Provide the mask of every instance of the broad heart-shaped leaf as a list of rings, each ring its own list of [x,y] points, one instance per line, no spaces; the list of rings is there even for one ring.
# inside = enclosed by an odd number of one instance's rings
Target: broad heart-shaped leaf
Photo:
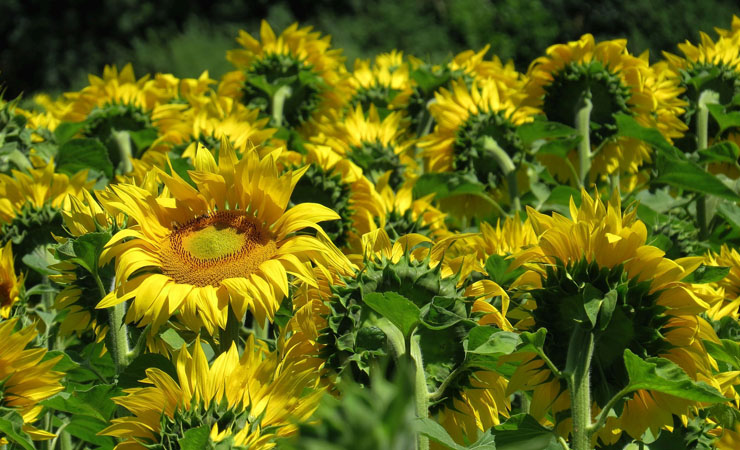
[[[518,414],[512,416],[505,422],[494,427],[491,432],[495,439],[497,450],[535,450],[554,449],[559,448],[557,441],[557,436],[550,430],[539,424],[535,418],[527,414]]]
[[[455,450],[496,450],[497,446],[495,444],[494,439],[490,433],[484,433],[482,437],[476,442],[468,446],[457,444],[442,426],[433,420],[428,418],[418,418],[416,422],[416,431],[428,437],[432,440],[448,449]]]
[[[73,175],[81,170],[90,169],[94,169],[103,173],[109,180],[113,178],[113,173],[114,167],[109,157],[107,148],[97,139],[91,138],[83,138],[81,139],[73,139],[65,143],[59,148],[56,162],[58,171]]]
[[[716,121],[720,129],[719,134],[721,134],[729,128],[733,128],[740,127],[740,112],[736,111],[726,112],[724,106],[717,104],[706,104],[707,108],[712,116]]]
[[[524,146],[529,146],[534,142],[541,139],[564,138],[577,136],[577,131],[573,128],[557,122],[551,122],[543,120],[534,120],[534,121],[521,125],[517,128],[516,133],[521,140]]]
[[[493,355],[505,355],[510,354],[515,351],[522,341],[518,333],[503,331],[495,327],[489,326],[478,326],[470,330],[466,339],[463,343],[466,353]]]
[[[112,450],[115,445],[115,440],[111,437],[98,435],[104,428],[110,425],[109,421],[102,421],[91,416],[83,415],[78,415],[73,413],[70,417],[70,420],[64,431],[74,437],[81,441],[93,444],[84,448],[94,448],[100,450]],[[54,422],[55,427],[63,424]]]
[[[395,292],[391,292],[379,293],[375,292],[364,295],[362,301],[379,314],[387,319],[397,327],[403,334],[407,339],[416,326],[419,322],[420,310],[416,305],[405,297]]]
[[[664,151],[670,154],[681,152],[670,144],[657,129],[645,127],[641,125],[632,117],[628,115],[619,113],[615,115],[616,122],[618,130],[617,136],[629,137],[641,140],[651,145],[656,148]]]
[[[695,382],[676,364],[664,358],[650,358],[643,360],[628,349],[624,350],[624,360],[629,378],[627,389],[632,391],[641,389],[655,391],[694,401],[712,403],[721,403],[729,401],[718,391],[711,386],[703,382]]]
[[[210,427],[207,425],[203,425],[197,428],[192,428],[186,431],[183,437],[178,440],[179,447],[183,450],[201,450],[209,448],[208,444],[210,439]]]
[[[702,264],[690,274],[681,280],[682,282],[700,284],[710,283],[719,281],[726,277],[730,271],[730,267],[724,266],[708,266]]]
[[[735,164],[740,154],[740,150],[735,142],[728,141],[724,141],[715,144],[705,149],[697,151],[700,163],[718,162],[722,162],[731,164]]]
[[[104,424],[111,418],[117,406],[111,400],[112,397],[121,396],[121,390],[110,384],[99,384],[87,390],[76,391],[72,393],[63,392],[49,399],[42,402],[42,405],[58,411],[63,411],[78,416],[89,416],[99,420]]]
[[[27,450],[34,450],[35,446],[30,438],[26,433],[22,431],[23,421],[22,417],[15,410],[0,409],[0,431],[0,437],[6,438],[9,442],[17,444]]]
[[[527,270],[523,266],[509,272],[509,267],[513,261],[497,254],[493,254],[486,260],[485,269],[489,278],[501,286],[508,285],[519,277],[519,276]]]
[[[58,144],[62,145],[73,138],[73,137],[88,124],[85,120],[81,122],[63,122],[58,125],[54,131],[54,135]]]
[[[656,160],[659,176],[650,182],[654,184],[667,184],[679,188],[694,192],[698,192],[706,194],[714,195],[732,200],[740,200],[740,196],[721,181],[715,176],[709,173],[693,162],[677,157],[658,152]]]
[[[97,274],[99,257],[105,246],[111,238],[111,233],[106,231],[88,233],[75,239],[72,246],[76,257],[73,260],[92,274]]]

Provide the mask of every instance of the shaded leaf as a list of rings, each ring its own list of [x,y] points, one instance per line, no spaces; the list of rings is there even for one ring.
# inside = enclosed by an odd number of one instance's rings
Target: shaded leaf
[[[112,179],[114,167],[109,157],[107,148],[97,139],[89,138],[84,138],[80,139],[72,139],[61,146],[58,151],[56,163],[58,171],[72,175],[82,170],[89,169],[94,169],[103,173],[108,179]]]
[[[494,427],[491,431],[496,440],[496,446],[498,450],[535,450],[546,449],[557,443],[557,437],[552,431],[544,427],[533,417],[527,414],[518,414],[512,416],[505,422]]]

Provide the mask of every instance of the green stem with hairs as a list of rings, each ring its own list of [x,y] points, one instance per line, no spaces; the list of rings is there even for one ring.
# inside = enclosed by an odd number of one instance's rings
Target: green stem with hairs
[[[590,385],[590,367],[594,350],[594,337],[592,331],[577,325],[572,334],[568,349],[565,373],[570,394],[571,406],[571,415],[573,422],[573,435],[572,442],[574,450],[591,450],[591,408]]]
[[[131,139],[128,131],[124,130],[121,131],[113,130],[112,134],[116,142],[119,152],[119,156],[120,160],[118,169],[119,168],[122,174],[127,174],[133,171],[133,167],[132,160],[133,156]]]
[[[719,95],[715,92],[711,90],[703,90],[700,95],[698,100],[697,123],[697,151],[706,149],[708,145],[709,110],[707,104],[715,104],[719,102]],[[696,206],[696,212],[699,228],[699,239],[706,240],[709,234],[707,220],[706,195],[702,194],[698,196]]]
[[[417,335],[413,335],[407,342],[409,349],[408,353],[412,359],[413,367],[415,367],[414,377],[416,414],[418,418],[428,418],[428,400],[429,394],[427,389],[425,372],[419,343],[421,338]],[[429,438],[419,433],[417,435],[417,450],[429,450]]]
[[[596,418],[596,422],[589,427],[589,435],[593,435],[595,433],[601,428],[603,427],[607,419],[609,412],[620,399],[632,391],[632,389],[625,388],[620,391],[612,397],[600,412]]]
[[[275,127],[281,127],[283,122],[284,115],[283,114],[285,101],[292,95],[292,91],[291,87],[287,85],[283,85],[277,90],[273,96],[272,101],[272,116]]]
[[[109,329],[106,338],[108,349],[114,361],[116,369],[116,374],[120,374],[128,364],[129,352],[130,352],[128,338],[127,327],[124,321],[126,310],[126,303],[122,302],[107,309],[109,322]],[[95,273],[93,274],[102,299],[107,295],[106,291],[99,276]]]
[[[581,98],[580,106],[576,114],[575,120],[576,124],[576,130],[581,138],[578,145],[579,167],[579,188],[587,185],[591,166],[592,157],[590,139],[590,116],[593,109],[590,92],[585,92]]]
[[[468,367],[464,364],[461,364],[452,372],[448,375],[435,392],[428,394],[428,400],[435,400],[441,397],[446,389],[453,380]]]
[[[521,202],[519,197],[516,173],[516,167],[508,153],[490,136],[483,136],[482,141],[483,149],[488,152],[496,161],[506,178],[513,213],[521,210]]]

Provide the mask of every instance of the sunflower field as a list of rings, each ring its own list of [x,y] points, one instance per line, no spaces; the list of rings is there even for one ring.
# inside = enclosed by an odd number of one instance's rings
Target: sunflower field
[[[485,48],[461,52],[440,65],[394,50],[348,66],[329,36],[297,23],[277,33],[264,21],[257,37],[242,30],[225,58],[234,68],[221,77],[178,78],[165,72],[137,77],[132,66],[107,66],[82,89],[60,95],[0,100],[0,449],[144,449],[429,450],[739,449],[740,445],[740,91],[740,17],[730,26],[658,56],[629,53],[626,39],[597,41],[589,33],[574,41],[552,45],[522,73]]]

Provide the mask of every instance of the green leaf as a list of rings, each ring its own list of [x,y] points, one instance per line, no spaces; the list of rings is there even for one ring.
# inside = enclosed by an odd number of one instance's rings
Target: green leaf
[[[721,280],[727,276],[730,271],[730,267],[724,266],[709,266],[702,264],[690,274],[682,279],[681,281],[688,283],[701,284],[716,282]]]
[[[53,370],[63,372],[67,372],[74,369],[78,368],[79,364],[73,361],[67,353],[61,351],[53,350],[47,352],[44,356],[42,361],[46,361],[54,358],[59,356],[63,356],[56,364],[53,368]]]
[[[56,142],[60,145],[64,144],[78,134],[78,132],[84,128],[88,124],[84,121],[80,122],[63,122],[58,125],[54,131],[54,135],[56,139]]]
[[[740,370],[740,343],[726,339],[721,339],[719,344],[712,341],[706,340],[703,341],[708,353],[714,358],[729,365],[734,370]]]
[[[95,445],[91,448],[102,450],[112,450],[115,444],[112,437],[98,435],[99,432],[109,425],[109,421],[102,421],[91,416],[85,415],[80,415],[72,414],[69,423],[63,431],[80,440]]]
[[[670,144],[657,129],[645,127],[641,125],[632,117],[628,115],[619,113],[615,115],[616,122],[618,130],[617,136],[629,137],[641,140],[651,145],[656,148],[672,154],[680,151]]]
[[[103,173],[109,180],[113,178],[113,173],[114,167],[109,157],[107,148],[97,139],[89,138],[84,138],[80,139],[74,139],[67,142],[60,147],[57,156],[57,170],[72,175],[86,169],[94,169]]]
[[[537,154],[549,154],[558,156],[565,159],[570,152],[576,148],[581,138],[579,135],[575,137],[566,139],[560,139],[547,142],[537,149]]]
[[[729,224],[735,228],[740,229],[740,207],[734,203],[728,202],[720,202],[717,207],[717,214],[724,218]]]
[[[735,142],[729,141],[722,141],[697,152],[699,156],[699,163],[722,162],[732,164],[737,163],[738,158],[740,155],[740,150]]]
[[[676,364],[664,358],[650,358],[643,360],[628,349],[624,350],[624,361],[630,380],[627,387],[630,391],[642,389],[660,392],[688,400],[711,403],[722,403],[730,401],[711,386],[703,382],[695,382]]]
[[[403,334],[407,339],[419,322],[420,318],[420,310],[416,305],[405,297],[397,293],[393,292],[379,293],[375,292],[364,295],[363,300],[367,305],[379,314],[387,319],[397,327]]]
[[[55,275],[59,272],[48,267],[59,262],[47,249],[47,245],[39,245],[32,251],[21,258],[22,261],[26,266],[42,275]]]
[[[23,421],[22,417],[16,411],[11,411],[0,418],[0,437],[4,437],[11,442],[19,445],[27,450],[34,450],[35,446],[30,438],[26,433],[22,431]]]
[[[449,449],[456,450],[496,450],[494,439],[489,433],[485,433],[477,442],[469,446],[463,446],[456,443],[449,435],[442,425],[429,418],[418,418],[415,424],[417,432],[426,436],[432,440],[444,446]]]
[[[185,431],[183,438],[178,440],[179,445],[182,450],[202,450],[208,448],[208,444],[210,439],[210,428],[207,424],[202,426]]]
[[[179,350],[185,342],[185,341],[175,330],[170,328],[160,334],[160,338],[168,345],[174,350]]]
[[[525,332],[520,333],[520,338],[522,342],[521,346],[516,350],[521,351],[533,351],[537,353],[543,353],[543,349],[545,342],[547,331],[545,328],[539,328],[535,333]]]
[[[416,199],[433,193],[437,199],[442,199],[456,195],[462,194],[481,193],[485,191],[485,186],[480,183],[476,180],[454,172],[447,172],[443,173],[428,173],[424,174],[419,178],[414,186],[414,195]]]
[[[464,344],[467,353],[493,355],[508,355],[515,351],[522,341],[518,333],[503,331],[495,327],[489,326],[478,326],[470,330]]]
[[[64,392],[60,394],[42,402],[43,405],[52,409],[69,413],[78,416],[89,416],[99,420],[104,424],[111,418],[117,406],[111,400],[112,397],[120,395],[121,391],[112,385],[106,384],[97,385],[87,390],[76,391],[71,394]]]
[[[118,385],[122,388],[143,387],[144,385],[139,381],[146,377],[146,370],[150,368],[158,368],[169,375],[174,379],[178,379],[175,368],[169,359],[159,354],[153,354],[145,353],[140,355],[132,361],[120,375]]]
[[[130,139],[134,144],[137,150],[135,157],[140,157],[146,149],[148,149],[151,145],[157,138],[158,134],[156,128],[145,128],[141,130],[135,131],[128,131]]]
[[[508,285],[515,280],[527,270],[523,266],[509,272],[509,267],[514,260],[497,254],[493,254],[486,260],[485,269],[489,278],[493,281],[502,286]]]
[[[732,128],[740,127],[740,111],[736,111],[726,112],[724,106],[717,104],[706,104],[707,108],[712,116],[716,121],[719,126],[720,130],[718,134],[724,133],[727,129]]]
[[[695,163],[658,153],[656,160],[659,176],[650,182],[654,184],[659,184],[663,183],[690,191],[714,195],[732,200],[740,200],[740,197],[731,189],[715,176],[707,172]]]
[[[573,128],[557,122],[550,122],[542,120],[535,120],[535,121],[521,125],[517,128],[516,133],[524,145],[529,147],[535,140],[556,138],[577,137],[577,131]]]
[[[98,266],[99,258],[105,246],[111,238],[111,233],[106,231],[94,232],[85,234],[74,240],[73,244],[73,248],[75,255],[74,261],[94,275],[98,273]]]
[[[497,450],[534,450],[547,449],[557,442],[557,437],[551,430],[540,425],[535,418],[527,414],[519,414],[511,416],[505,423],[496,426],[491,430],[491,434],[495,437]]]

